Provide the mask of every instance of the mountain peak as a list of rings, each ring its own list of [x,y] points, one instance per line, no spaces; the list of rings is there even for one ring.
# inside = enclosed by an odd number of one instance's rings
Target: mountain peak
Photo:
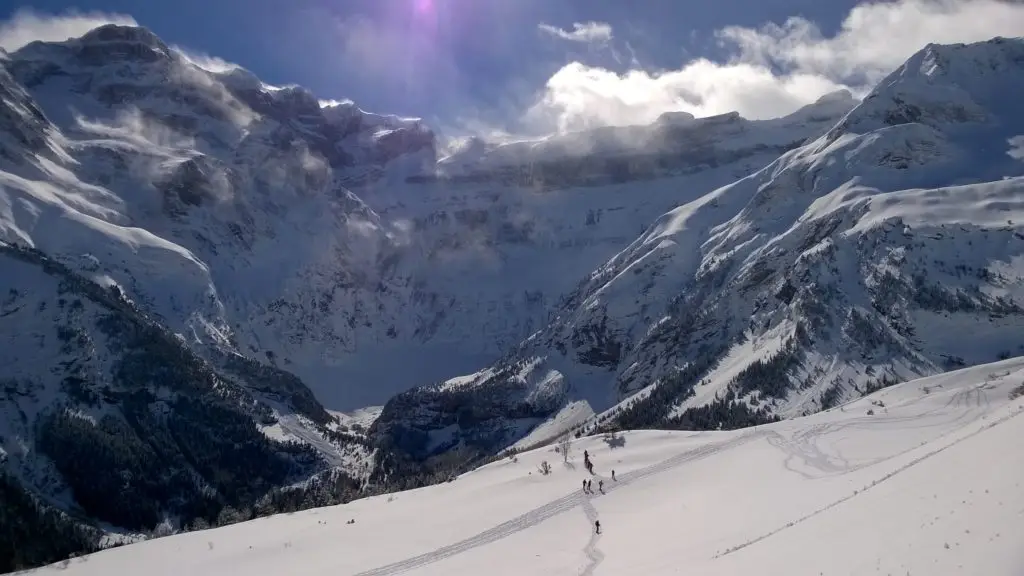
[[[997,38],[977,43],[945,45],[929,44],[914,54],[902,65],[883,79],[847,117],[830,132],[826,141],[833,141],[844,133],[864,134],[888,126],[919,124],[938,130],[947,130],[959,125],[1006,122],[1009,129],[1016,121],[1016,98],[1024,89],[1024,39]]]
[[[844,88],[823,95],[816,100],[814,104],[848,103],[855,103],[857,100],[849,90]]]
[[[92,29],[77,40],[81,43],[139,43],[159,50],[167,51],[168,47],[159,37],[147,28],[140,26],[130,26],[114,24],[105,24]]]
[[[984,77],[986,82],[991,83],[993,74],[1009,73],[1016,76],[1021,76],[1021,63],[1024,59],[1024,43],[1020,42],[1023,37],[1014,39],[997,37],[987,41],[964,44],[929,44],[909,58],[907,62],[897,71],[904,79],[916,77],[926,78],[934,82],[943,82],[968,85]]]
[[[46,61],[51,63],[65,59],[82,66],[97,67],[116,62],[129,62],[150,63],[170,60],[173,51],[154,33],[144,27],[106,24],[91,30],[79,37],[59,42],[33,41],[11,54],[13,60],[26,61]]]
[[[692,114],[684,111],[669,111],[661,114],[656,120],[656,124],[685,124],[694,121],[696,117]]]

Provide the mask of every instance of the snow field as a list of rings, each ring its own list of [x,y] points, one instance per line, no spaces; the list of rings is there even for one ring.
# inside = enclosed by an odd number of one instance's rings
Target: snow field
[[[65,572],[72,574],[211,574],[242,573],[254,576],[289,573],[373,576],[400,574],[444,575],[565,574],[955,574],[1018,575],[1024,568],[1024,551],[1018,537],[1024,527],[1024,453],[1019,448],[1024,432],[1024,398],[1011,399],[1010,391],[1024,383],[1024,357],[900,384],[831,411],[753,429],[725,432],[638,431],[622,434],[617,441],[594,436],[574,441],[569,465],[550,446],[487,465],[446,484],[360,500],[345,505],[265,518],[214,530],[184,534],[111,550],[38,570],[38,574]],[[583,449],[589,452],[599,479],[605,479],[605,494],[582,495]],[[553,471],[545,477],[537,468],[546,459]],[[603,534],[593,534],[593,520],[600,518]],[[613,467],[619,481],[608,478]]]

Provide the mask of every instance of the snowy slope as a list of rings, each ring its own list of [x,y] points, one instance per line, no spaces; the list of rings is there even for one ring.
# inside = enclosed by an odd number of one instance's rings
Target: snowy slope
[[[460,419],[444,386],[414,391],[382,412],[377,432],[392,437],[409,454],[422,455],[414,436],[456,425],[452,441],[489,449],[521,439],[523,430],[546,422],[543,436],[558,434],[548,420],[578,424],[579,400],[601,415],[585,428],[728,427],[813,412],[893,382],[1021,353],[1024,349],[1024,165],[1013,153],[1013,139],[1024,132],[1024,118],[1013,95],[1024,89],[1024,39],[1000,39],[970,45],[928,46],[893,73],[825,135],[787,153],[754,174],[711,191],[663,215],[634,242],[588,276],[552,313],[553,320],[470,384],[458,387],[456,406],[474,404],[479,418]],[[500,397],[514,398],[515,411],[501,416]],[[409,411],[408,402],[419,402],[423,410]],[[532,434],[525,443],[546,439]]]
[[[1017,358],[900,384],[830,411],[752,429],[724,432],[626,432],[613,439],[596,436],[573,441],[568,464],[550,448],[523,453],[463,475],[452,482],[417,490],[370,498],[340,506],[266,518],[213,530],[189,533],[110,550],[31,572],[35,574],[99,575],[144,572],[152,574],[282,574],[300,569],[305,574],[393,575],[532,574],[751,574],[977,574],[1013,576],[1024,570],[1024,555],[1018,537],[1024,527],[1024,454],[1018,449],[1024,426],[1024,358]],[[582,450],[588,450],[595,464],[594,497],[582,494]],[[537,470],[544,459],[553,466],[546,477]],[[594,534],[594,520],[601,520],[602,534]]]

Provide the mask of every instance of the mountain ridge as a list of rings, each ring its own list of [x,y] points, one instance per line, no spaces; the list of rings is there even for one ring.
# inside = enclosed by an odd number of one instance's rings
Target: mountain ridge
[[[897,381],[933,374],[964,362],[979,363],[1019,352],[1022,315],[1020,259],[1021,219],[1019,197],[1024,166],[1009,154],[1007,143],[1024,129],[1009,97],[1024,77],[1024,42],[998,39],[972,45],[928,46],[908,61],[822,136],[786,154],[759,171],[667,213],[632,244],[588,277],[554,314],[553,322],[526,340],[501,365],[459,380],[462,402],[489,406],[486,418],[445,433],[449,444],[489,447],[488,437],[527,444],[546,439],[533,433],[523,438],[518,428],[537,424],[548,439],[565,431],[646,427],[714,426],[765,421],[775,415],[799,415]],[[449,429],[451,411],[404,416],[385,408],[375,430],[384,437],[409,438],[412,430],[428,437]],[[952,314],[972,327],[987,327],[989,350],[934,338],[933,331],[956,330],[956,323],[942,320]],[[529,398],[534,392],[544,397],[524,419],[502,416],[502,396]],[[424,405],[444,406],[446,384],[405,394],[422,396]],[[399,450],[422,458],[425,454],[412,441]]]

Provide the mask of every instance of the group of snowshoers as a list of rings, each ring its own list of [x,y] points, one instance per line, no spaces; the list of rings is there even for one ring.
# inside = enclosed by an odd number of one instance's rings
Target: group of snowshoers
[[[593,494],[592,485],[592,480],[584,479],[582,483],[584,493]],[[599,480],[599,491],[604,495],[603,486],[603,480]]]
[[[593,463],[590,459],[589,452],[585,450],[584,453],[584,464],[588,471],[592,475],[596,475],[593,469]],[[613,481],[617,481],[615,471],[611,469],[611,478]],[[604,482],[599,481],[599,485]]]
[[[589,452],[585,450],[584,453],[584,464],[590,474],[595,475],[593,468],[593,464],[589,456]],[[584,494],[593,494],[592,479],[583,479],[582,484]],[[599,520],[595,520],[594,524],[596,533],[601,534],[600,524]],[[603,486],[604,480],[599,478],[598,489],[601,494],[604,494]],[[617,481],[614,469],[611,472],[611,477],[612,481]]]

